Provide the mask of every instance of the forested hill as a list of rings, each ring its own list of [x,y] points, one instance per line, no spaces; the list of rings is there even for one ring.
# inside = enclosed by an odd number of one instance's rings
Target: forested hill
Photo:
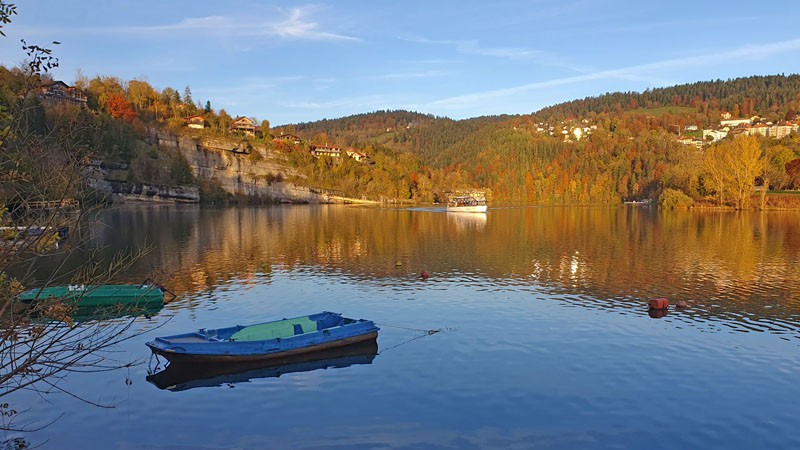
[[[499,124],[519,116],[486,116],[462,120],[458,120],[402,110],[392,110],[360,114],[334,119],[323,120],[276,127],[274,135],[282,132],[295,134],[314,144],[332,144],[358,148],[370,153],[376,149],[393,152],[411,152],[422,159],[424,163],[436,167],[441,167],[460,162],[463,158],[463,146],[477,134],[488,132]]]
[[[467,163],[475,158],[479,152],[494,148],[503,152],[506,131],[510,127],[534,127],[535,123],[557,124],[566,120],[591,118],[594,123],[600,116],[610,119],[628,114],[641,114],[660,117],[661,121],[683,126],[693,124],[702,128],[719,124],[721,113],[728,112],[734,117],[749,117],[760,115],[767,121],[776,122],[794,119],[800,109],[800,75],[773,75],[701,82],[647,90],[643,92],[618,92],[567,102],[544,108],[530,115],[510,115],[481,117],[457,121],[451,119],[401,110],[376,112],[286,126],[277,130],[296,133],[305,139],[318,144],[328,143],[364,149],[368,152],[377,147],[387,150],[412,152],[425,164],[437,168]]]
[[[376,144],[384,144],[388,142],[398,142],[397,136],[403,134],[412,128],[428,126],[435,123],[451,121],[452,120],[403,110],[394,110],[390,111],[380,111],[365,113],[334,119],[326,119],[277,127],[273,133],[288,132],[296,134],[306,140],[316,144],[328,143],[356,147],[367,143]]]
[[[702,82],[644,91],[607,94],[552,106],[528,115],[481,117],[459,121],[404,111],[383,111],[287,127],[313,143],[327,142],[361,149],[370,156],[386,155],[399,163],[390,171],[409,183],[410,188],[398,188],[398,192],[410,192],[413,199],[426,186],[449,188],[460,185],[491,189],[495,200],[531,203],[569,204],[614,203],[624,200],[655,198],[666,189],[678,190],[697,200],[714,198],[725,204],[723,189],[714,185],[704,170],[704,151],[697,149],[697,142],[706,150],[709,143],[701,130],[723,128],[719,121],[725,117],[749,119],[759,115],[761,126],[795,121],[800,107],[800,75],[774,75]],[[800,156],[800,139],[796,132],[785,138],[760,137],[760,147],[769,154],[776,171],[770,175],[771,188],[793,187],[782,168],[785,163]]]
[[[643,92],[618,92],[566,102],[542,109],[534,114],[538,118],[546,121],[561,120],[571,117],[585,117],[592,113],[618,113],[639,108],[654,108],[674,106],[692,107],[714,119],[715,113],[722,111],[730,112],[733,117],[750,117],[757,114],[773,122],[786,119],[792,119],[800,109],[800,74],[787,75],[754,76],[729,80],[706,81],[647,90]]]

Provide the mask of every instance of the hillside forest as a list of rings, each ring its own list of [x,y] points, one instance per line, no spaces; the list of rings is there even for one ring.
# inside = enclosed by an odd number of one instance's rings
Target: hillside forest
[[[406,111],[379,111],[335,119],[273,127],[267,119],[248,118],[256,125],[253,133],[243,134],[230,126],[238,118],[223,109],[215,110],[210,99],[194,99],[188,85],[182,92],[170,87],[159,89],[142,80],[124,80],[110,76],[87,77],[79,73],[70,86],[86,97],[84,105],[49,104],[40,96],[41,86],[56,81],[47,73],[33,73],[25,68],[0,68],[0,109],[18,112],[12,136],[33,136],[51,146],[78,148],[91,160],[124,167],[128,182],[202,186],[214,181],[197,179],[180,154],[160,151],[144,142],[148,129],[156,128],[182,134],[215,136],[262,145],[278,156],[292,176],[279,178],[300,185],[337,192],[345,196],[391,202],[444,202],[448,192],[466,189],[484,189],[493,203],[568,205],[603,204],[660,199],[668,208],[696,204],[739,208],[780,206],[779,192],[800,188],[800,135],[795,131],[779,138],[730,133],[726,138],[713,142],[702,134],[704,129],[719,129],[723,117],[746,117],[754,124],[793,124],[800,110],[800,75],[762,76],[695,83],[641,92],[613,93],[555,105],[527,115],[481,117],[459,121]],[[360,161],[347,157],[313,156],[313,146],[335,146],[357,151],[367,157]],[[187,128],[189,117],[202,117],[203,130]],[[10,114],[0,115],[0,127],[11,127]],[[684,144],[686,137],[695,137],[699,145]],[[295,143],[279,138],[285,135],[297,136]],[[6,139],[4,145],[13,146],[14,139]]]

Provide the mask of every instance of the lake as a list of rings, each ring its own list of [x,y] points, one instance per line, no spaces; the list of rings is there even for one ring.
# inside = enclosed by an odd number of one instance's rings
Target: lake
[[[349,448],[800,448],[800,244],[800,213],[662,212],[650,207],[574,208],[525,207],[493,208],[486,214],[448,213],[436,208],[387,209],[310,205],[249,208],[203,208],[196,206],[125,206],[105,211],[91,241],[103,256],[149,243],[153,250],[124,274],[124,281],[138,282],[154,273],[178,297],[147,317],[138,317],[129,331],[133,337],[118,348],[114,358],[142,363],[125,370],[68,375],[59,386],[107,408],[93,407],[65,394],[18,393],[7,399],[43,428],[25,437],[47,448],[118,449]],[[144,343],[156,336],[302,315],[325,310],[373,320],[381,327],[377,349],[363,349],[326,360],[203,378],[202,370],[158,387],[157,376],[166,364],[153,359]],[[654,318],[648,314],[647,301],[659,297],[688,302],[689,308]]]

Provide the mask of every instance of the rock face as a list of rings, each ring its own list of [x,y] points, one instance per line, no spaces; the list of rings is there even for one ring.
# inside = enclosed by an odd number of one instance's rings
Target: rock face
[[[298,174],[281,163],[278,154],[263,146],[249,144],[245,141],[230,140],[215,138],[194,138],[187,136],[178,136],[161,130],[151,129],[148,136],[148,143],[158,148],[178,150],[188,163],[195,177],[199,180],[216,180],[224,190],[232,194],[266,198],[277,202],[292,203],[331,203],[332,194],[282,181]]]
[[[117,199],[127,201],[166,202],[177,203],[198,203],[200,198],[198,188],[193,186],[160,186],[119,181],[111,181],[92,177],[88,179],[91,187],[100,191],[111,193]]]

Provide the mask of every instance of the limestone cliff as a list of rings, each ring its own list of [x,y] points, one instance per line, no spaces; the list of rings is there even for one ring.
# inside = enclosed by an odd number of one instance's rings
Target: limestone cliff
[[[335,201],[329,193],[283,181],[290,178],[296,178],[299,174],[281,162],[280,154],[262,145],[254,145],[241,140],[206,137],[193,137],[173,134],[162,130],[150,129],[147,142],[159,149],[175,149],[186,159],[196,179],[201,180],[216,180],[224,190],[232,194],[266,198],[281,202],[326,203]]]

